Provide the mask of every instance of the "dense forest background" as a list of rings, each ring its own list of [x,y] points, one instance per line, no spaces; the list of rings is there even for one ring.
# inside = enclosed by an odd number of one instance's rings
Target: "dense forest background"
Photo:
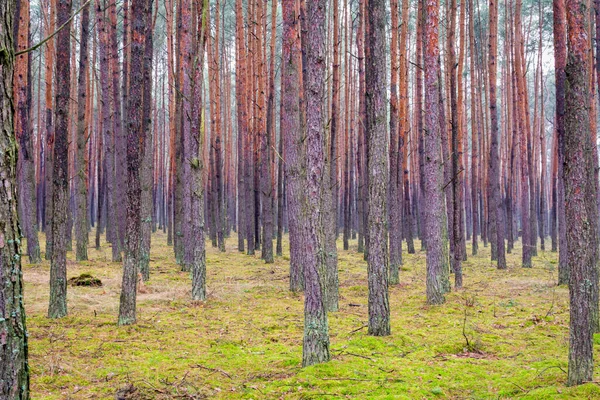
[[[509,396],[599,395],[593,379],[595,333],[600,332],[598,104],[600,91],[600,2],[585,0],[349,0],[10,0],[1,5],[0,58],[2,77],[0,232],[0,325],[2,398],[29,398],[30,376],[27,353],[31,350],[33,393],[48,392],[48,398],[114,395],[118,398],[289,397],[371,397],[430,397]],[[101,372],[75,385],[64,377],[90,365]],[[449,359],[458,372],[449,379],[441,372]],[[213,375],[231,381],[226,395]],[[208,386],[200,388],[187,381],[189,373]],[[205,354],[199,357],[189,344],[197,341]],[[509,380],[502,370],[524,371]],[[110,365],[123,356],[132,365]],[[548,364],[534,358],[546,354]],[[171,364],[173,373],[160,370]]]

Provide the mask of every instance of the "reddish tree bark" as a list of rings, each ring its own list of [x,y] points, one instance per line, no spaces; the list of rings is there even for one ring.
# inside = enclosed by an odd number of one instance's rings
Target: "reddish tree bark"
[[[595,144],[590,134],[591,124],[589,117],[590,97],[588,53],[591,49],[591,42],[587,32],[589,13],[586,2],[578,0],[566,0],[567,38],[567,60],[565,72],[564,168],[565,212],[567,227],[567,244],[569,273],[570,323],[569,365],[567,385],[576,385],[593,380],[593,333],[596,325],[595,304],[598,300],[598,209],[597,205],[598,185],[595,176],[594,162]]]
[[[32,105],[31,92],[32,88],[31,63],[31,51],[17,56],[15,65],[14,78],[14,99],[16,107],[15,124],[15,132],[18,144],[17,176],[21,223],[27,242],[27,253],[30,263],[41,263],[41,258],[37,230],[36,187],[33,142],[33,129],[31,109]],[[30,6],[29,1],[19,0],[16,7],[15,36],[15,43],[17,51],[22,51],[28,48],[30,44]]]
[[[555,119],[556,123],[557,171],[558,178],[556,183],[557,199],[558,246],[559,251],[558,276],[558,285],[567,284],[569,279],[568,254],[566,236],[565,203],[564,180],[564,157],[565,101],[565,89],[566,79],[565,70],[567,58],[567,48],[566,41],[567,36],[565,0],[553,0],[553,30],[555,70],[556,100],[556,115]]]
[[[424,21],[424,58],[425,107],[428,111],[425,116],[425,128],[427,132],[423,139],[423,194],[424,228],[427,251],[426,262],[427,274],[426,283],[427,303],[432,304],[442,304],[445,300],[444,295],[447,285],[444,269],[446,264],[442,238],[444,219],[443,188],[442,187],[441,136],[439,118],[440,111],[438,78],[439,66],[438,62],[439,54],[438,42],[439,6],[438,0],[426,0],[423,5]]]

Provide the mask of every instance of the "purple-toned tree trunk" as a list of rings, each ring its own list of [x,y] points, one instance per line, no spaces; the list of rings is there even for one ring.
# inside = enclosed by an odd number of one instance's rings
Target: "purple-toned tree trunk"
[[[567,33],[567,60],[565,72],[564,167],[565,213],[568,229],[566,234],[569,272],[570,325],[569,363],[567,385],[576,385],[593,380],[593,335],[598,316],[595,311],[598,300],[598,184],[595,177],[594,156],[596,151],[595,135],[591,135],[589,68],[588,59],[591,48],[591,41],[588,35],[589,11],[586,2],[579,0],[566,0]]]
[[[50,294],[48,314],[49,318],[59,318],[67,315],[67,306],[66,297],[67,289],[66,266],[67,238],[67,215],[69,199],[69,171],[68,167],[69,153],[68,136],[71,71],[70,65],[71,60],[70,53],[71,49],[70,38],[70,24],[69,19],[73,2],[69,0],[59,0],[57,4],[57,27],[67,23],[66,27],[57,34],[56,48],[57,52],[56,61],[56,88],[55,115],[56,127],[54,148],[53,183],[53,204],[52,227],[53,246],[50,273]]]
[[[141,183],[141,236],[139,262],[139,270],[143,280],[148,280],[150,276],[150,272],[149,268],[150,258],[151,237],[153,225],[153,193],[154,161],[153,142],[152,121],[151,117],[152,107],[152,90],[153,56],[154,51],[153,40],[153,21],[149,17],[145,29],[144,72],[143,103],[143,127],[146,137],[145,142],[145,146],[141,163],[140,177]]]
[[[303,366],[308,366],[330,360],[327,312],[325,306],[325,276],[324,239],[322,235],[323,189],[323,174],[325,166],[324,147],[324,120],[322,103],[325,93],[325,56],[326,32],[325,21],[327,0],[306,0],[306,14],[303,27],[305,38],[302,42],[302,49],[306,62],[306,79],[303,83],[306,103],[306,179],[304,189],[306,196],[301,208],[302,218],[307,221],[302,233],[304,237],[302,250],[306,253],[304,268],[305,300],[305,309],[303,355]]]
[[[129,79],[129,100],[127,125],[127,214],[122,286],[120,301],[118,325],[128,325],[136,322],[136,300],[141,232],[141,196],[140,165],[144,155],[146,137],[143,120],[144,63],[145,40],[146,36],[145,27],[151,23],[151,0],[132,0],[131,5],[132,38],[131,47],[131,67]]]
[[[438,45],[439,5],[438,0],[426,0],[424,4],[424,66],[425,108],[427,112],[425,116],[425,129],[427,133],[423,135],[423,201],[425,242],[427,250],[426,263],[427,274],[426,283],[427,303],[432,304],[442,304],[445,300],[444,295],[447,285],[447,277],[443,270],[448,263],[444,259],[443,240],[442,236],[445,210],[443,197],[442,178],[441,146],[442,146],[439,119],[439,95],[438,66],[439,49]]]
[[[401,182],[399,175],[401,165],[399,158],[398,93],[398,61],[397,57],[398,39],[398,0],[391,0],[390,2],[392,21],[391,55],[390,80],[391,84],[390,93],[390,120],[389,124],[390,130],[390,142],[389,151],[390,165],[388,191],[389,239],[389,284],[399,284],[399,269],[402,263],[402,205]],[[385,66],[385,59],[383,62]]]
[[[76,234],[76,257],[77,261],[88,260],[87,249],[89,239],[88,234],[88,201],[87,180],[88,172],[87,168],[88,164],[85,159],[87,140],[88,142],[88,129],[86,117],[88,69],[88,48],[89,26],[89,4],[82,9],[79,67],[78,85],[77,126],[75,176],[76,208],[75,226]]]
[[[386,47],[386,0],[368,0],[366,9],[368,22],[366,34],[366,40],[370,55],[370,59],[366,66],[366,108],[367,112],[366,124],[369,182],[368,195],[368,241],[367,262],[369,295],[368,300],[369,316],[368,331],[370,335],[379,336],[386,336],[390,334],[390,316],[388,292],[388,266],[387,193],[386,186],[390,184],[388,172],[388,154],[381,149],[387,149],[388,143],[386,124],[386,116],[387,112],[385,51]]]
[[[306,252],[302,241],[304,237],[302,233],[304,220],[301,215],[306,177],[305,162],[305,147],[301,128],[300,111],[300,96],[302,77],[298,17],[294,0],[283,0],[282,4],[283,26],[282,55],[282,109],[281,124],[282,140],[284,140],[285,161],[286,197],[288,217],[290,248],[290,290],[295,292],[304,290],[304,283],[303,270]]]

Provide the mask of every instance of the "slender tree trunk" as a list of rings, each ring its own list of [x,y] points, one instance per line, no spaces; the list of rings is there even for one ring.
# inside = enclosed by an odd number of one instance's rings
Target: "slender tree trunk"
[[[526,95],[525,91],[523,66],[522,53],[520,47],[522,27],[520,17],[521,1],[517,0],[515,14],[514,63],[517,94],[515,98],[517,102],[517,110],[520,141],[521,161],[521,203],[522,225],[522,243],[523,247],[522,262],[522,267],[529,268],[532,266],[531,259],[532,255],[531,238],[530,199],[530,192],[528,148],[528,126],[525,115],[528,111],[524,104]]]
[[[391,32],[391,45],[390,52],[391,56],[390,79],[391,86],[390,97],[390,148],[389,153],[390,161],[389,181],[388,185],[389,225],[389,284],[399,284],[399,269],[402,262],[402,222],[401,217],[402,209],[401,186],[399,176],[399,155],[398,96],[398,31],[399,27],[398,16],[398,0],[391,0],[390,2],[392,27]]]
[[[273,250],[273,202],[274,190],[272,176],[272,145],[271,134],[274,117],[274,70],[275,62],[274,58],[275,42],[275,31],[272,27],[271,35],[270,50],[269,87],[265,89],[266,69],[265,65],[266,55],[262,56],[262,44],[259,48],[259,68],[260,72],[258,93],[259,97],[258,105],[259,109],[258,119],[260,139],[260,145],[261,171],[260,176],[263,230],[262,231],[262,237],[263,243],[261,256],[266,263],[274,263]],[[272,26],[274,26],[277,7],[277,2],[272,2],[273,8],[271,13],[272,17]],[[262,23],[257,26],[259,30],[258,38],[264,36],[266,42],[266,33],[262,33],[263,24]],[[268,100],[265,105],[265,97],[268,96]],[[262,10],[262,6],[258,9]],[[266,91],[268,88],[268,95]]]
[[[568,385],[576,385],[593,380],[593,333],[595,326],[594,303],[597,299],[598,285],[598,208],[597,203],[598,187],[593,166],[596,147],[590,134],[591,125],[589,117],[590,99],[588,53],[591,48],[591,42],[587,32],[589,14],[586,1],[577,0],[566,0],[567,38],[567,62],[565,68],[566,82],[565,89],[564,152],[564,182],[566,223],[568,227],[567,236],[567,249],[568,253],[570,306],[570,333]]]
[[[564,167],[565,113],[565,91],[566,79],[565,70],[567,59],[567,30],[566,7],[565,0],[553,0],[553,28],[555,71],[556,93],[556,122],[557,172],[558,178],[556,183],[557,189],[557,207],[558,239],[559,258],[558,269],[558,285],[567,284],[569,280],[569,270],[567,244],[565,210]]]
[[[246,225],[247,215],[246,217],[247,186],[245,165],[246,153],[245,154],[248,126],[247,117],[246,64],[246,33],[244,24],[243,7],[242,0],[236,0],[236,87],[237,131],[237,141],[238,145],[237,150],[238,164],[237,169],[238,175],[238,196],[237,201],[238,233],[238,251],[244,252],[244,239],[247,232]]]
[[[475,71],[476,56],[475,47],[474,20],[473,0],[468,0],[469,14],[469,39],[470,61],[471,108],[471,185],[472,207],[472,254],[477,256],[478,250],[479,218],[479,199],[478,166],[479,162],[478,151],[478,138],[480,135],[480,122],[477,107],[480,106],[480,100],[476,93],[478,89],[476,79],[477,75]]]
[[[40,263],[41,259],[37,229],[36,188],[33,143],[32,103],[31,98],[32,83],[31,68],[31,52],[17,56],[14,74],[14,99],[16,107],[15,124],[15,132],[18,143],[18,154],[17,167],[18,191],[20,206],[21,225],[27,240],[27,253],[30,263]],[[28,48],[30,43],[30,1],[20,0],[17,6],[17,17],[15,23],[15,41],[16,49],[20,51]]]
[[[204,52],[206,44],[208,26],[204,25],[209,16],[208,2],[196,3],[197,27],[195,37],[199,37],[198,43],[193,44],[194,56],[190,53],[187,60],[191,62],[191,72],[193,79],[191,83],[191,94],[193,100],[191,110],[191,131],[194,138],[191,142],[191,172],[192,176],[191,201],[192,225],[191,230],[193,242],[193,256],[191,269],[192,273],[192,300],[206,301],[206,267],[204,221],[204,157],[205,129],[202,120],[202,89]]]
[[[147,281],[150,277],[149,265],[150,261],[150,255],[151,237],[153,225],[153,209],[152,205],[153,195],[154,158],[153,147],[152,116],[151,118],[152,100],[152,89],[153,55],[154,51],[153,40],[154,19],[147,17],[148,21],[145,30],[144,69],[143,104],[143,128],[145,132],[145,146],[140,168],[141,192],[141,236],[139,260],[139,271],[143,280]],[[153,0],[146,0],[148,3],[148,13],[151,13],[152,5]]]
[[[125,253],[123,265],[123,276],[118,321],[119,325],[128,325],[136,322],[136,296],[140,253],[141,229],[141,196],[140,165],[144,155],[146,137],[143,120],[144,63],[146,28],[151,22],[151,8],[148,0],[132,0],[131,5],[132,38],[131,47],[131,62],[129,75],[127,132],[127,214],[125,246]]]
[[[324,122],[322,104],[325,88],[325,33],[326,0],[306,0],[306,12],[302,30],[302,46],[303,56],[306,60],[306,78],[303,82],[306,102],[306,181],[305,185],[306,199],[302,207],[303,219],[307,220],[303,233],[306,246],[300,250],[307,252],[304,267],[305,301],[305,310],[303,356],[303,366],[308,366],[330,360],[327,312],[325,306],[325,278],[324,241],[321,233],[323,228],[321,216],[323,201],[324,142]]]
[[[497,44],[498,18],[498,5],[496,0],[489,0],[490,11],[489,18],[490,20],[488,66],[489,88],[489,108],[491,117],[490,148],[490,183],[489,187],[491,191],[490,196],[491,203],[490,212],[495,214],[495,223],[497,258],[497,269],[506,269],[502,196],[500,182],[500,168],[499,137],[498,116],[496,90],[496,81],[497,77],[496,70]]]
[[[442,145],[439,118],[439,99],[438,62],[439,52],[438,43],[439,5],[438,0],[426,0],[423,5],[424,21],[424,72],[425,94],[425,107],[428,111],[425,116],[425,129],[428,133],[423,135],[423,193],[424,227],[427,252],[426,261],[427,276],[426,283],[427,303],[432,304],[440,304],[445,301],[444,294],[447,286],[446,275],[444,271],[445,265],[442,235],[443,227],[445,223],[444,214],[441,149]]]
[[[301,126],[299,101],[302,78],[299,30],[297,5],[295,0],[282,0],[283,29],[282,50],[282,106],[281,129],[285,153],[286,197],[289,229],[290,251],[290,291],[302,291],[304,287],[304,269],[306,253],[303,249],[304,218],[302,218],[302,205],[304,201],[304,184],[306,180],[305,157],[305,147]]]
[[[388,155],[380,149],[385,149],[388,145],[388,141],[386,129],[386,114],[387,110],[385,53],[386,41],[385,33],[386,21],[386,11],[385,0],[368,0],[366,40],[370,55],[366,71],[366,105],[367,111],[366,128],[369,178],[368,199],[368,253],[367,251],[369,297],[368,301],[369,315],[368,331],[370,335],[379,336],[386,336],[390,334],[390,314],[388,294],[388,254],[387,209],[386,204],[387,196],[386,185],[390,184],[388,173]]]
[[[76,149],[75,178],[76,202],[76,258],[78,261],[87,260],[88,230],[88,203],[87,179],[88,175],[86,157],[86,147],[88,139],[88,129],[86,115],[88,76],[88,47],[89,25],[89,6],[85,6],[82,12],[80,46],[78,88],[78,109]]]
[[[46,85],[45,89],[46,123],[46,129],[45,174],[45,186],[46,190],[45,195],[45,221],[44,230],[46,234],[46,243],[45,256],[46,260],[51,260],[53,246],[52,237],[53,194],[53,158],[55,135],[54,126],[53,87],[53,76],[55,61],[55,39],[52,39],[47,43],[45,57],[45,81]],[[46,34],[48,36],[53,33],[56,25],[56,0],[49,0],[49,22]]]
[[[409,142],[408,138],[410,131],[410,124],[408,102],[408,71],[407,40],[410,17],[409,0],[402,0],[402,24],[399,45],[399,116],[398,120],[400,133],[399,143],[398,166],[400,169],[398,179],[398,190],[401,197],[402,209],[404,216],[402,223],[404,228],[401,232],[406,239],[407,243],[407,250],[409,254],[414,254],[413,229],[412,231],[413,219],[410,202],[410,186],[408,164],[409,153],[408,149]]]
[[[23,290],[19,240],[20,232],[17,210],[17,145],[14,134],[14,120],[13,78],[15,59],[15,48],[14,35],[10,30],[19,19],[14,17],[18,14],[15,0],[0,1],[0,48],[4,49],[0,67],[0,149],[3,155],[0,161],[0,222],[0,275],[2,279],[0,285],[0,313],[3,317],[0,322],[2,341],[0,353],[0,397],[4,399],[29,399],[28,341],[25,320],[25,312],[22,300]]]
[[[69,104],[70,96],[71,64],[70,25],[69,19],[72,5],[71,0],[59,0],[57,10],[57,27],[67,23],[66,27],[57,34],[56,49],[57,53],[56,62],[56,81],[57,87],[55,107],[56,117],[56,131],[54,147],[53,184],[53,201],[52,230],[53,244],[50,273],[50,296],[48,314],[49,318],[59,318],[67,315],[66,291],[67,293],[66,264],[67,217],[69,196],[68,175],[68,163],[69,157],[68,144]]]

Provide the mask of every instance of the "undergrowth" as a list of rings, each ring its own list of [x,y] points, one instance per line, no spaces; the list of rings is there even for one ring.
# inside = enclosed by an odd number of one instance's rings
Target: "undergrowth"
[[[120,328],[116,326],[122,265],[110,262],[111,250],[105,242],[99,251],[89,248],[90,262],[68,262],[68,279],[87,272],[102,281],[102,287],[68,287],[69,316],[59,320],[47,319],[49,264],[24,265],[25,297],[29,335],[32,399],[113,399],[118,391],[134,399],[267,398],[336,398],[415,399],[429,398],[486,399],[600,398],[600,387],[592,383],[573,388],[565,387],[568,349],[568,288],[557,286],[556,253],[540,251],[532,269],[521,269],[519,247],[507,257],[508,270],[496,270],[489,261],[489,248],[480,247],[480,254],[464,262],[464,290],[447,294],[446,303],[435,307],[425,305],[425,253],[404,254],[400,285],[390,287],[391,337],[368,337],[366,264],[353,241],[349,252],[339,249],[340,311],[329,315],[332,360],[328,363],[302,369],[303,295],[288,292],[288,247],[274,264],[264,264],[258,257],[238,253],[235,239],[229,239],[226,253],[220,253],[207,242],[207,302],[199,303],[190,301],[190,275],[179,270],[163,233],[153,234],[149,281],[141,286],[138,295],[138,324]]]

